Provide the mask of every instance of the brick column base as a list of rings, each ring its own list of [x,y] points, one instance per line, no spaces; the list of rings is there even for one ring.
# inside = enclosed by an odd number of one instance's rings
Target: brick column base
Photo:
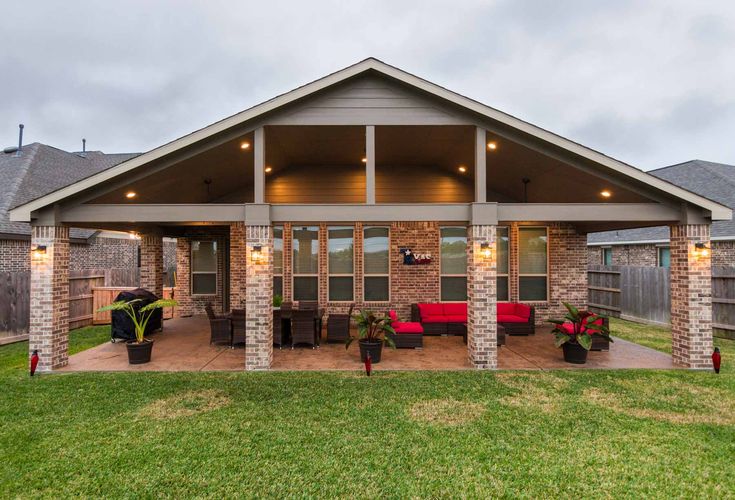
[[[140,274],[140,287],[145,289],[153,293],[159,298],[163,298],[163,240],[161,236],[152,234],[146,234],[142,236],[140,244],[141,259]]]
[[[246,301],[245,305],[247,334],[246,339],[246,359],[245,366],[246,370],[262,370],[270,368],[273,356],[273,316],[272,312],[273,278],[273,232],[271,226],[263,226],[249,225],[245,227],[246,241],[246,281],[245,285]],[[256,245],[261,247],[261,256],[257,262],[253,257],[253,249]]]
[[[672,335],[672,356],[674,363],[688,368],[699,369],[711,368],[711,354],[713,349],[712,328],[711,249],[706,256],[697,251],[695,244],[701,242],[710,248],[710,226],[706,224],[671,226],[670,244],[671,258],[671,313]]]
[[[38,372],[46,372],[68,365],[69,276],[69,231],[68,227],[50,226],[33,226],[32,231],[31,247],[45,246],[45,253],[31,256],[30,314],[29,355],[36,349],[39,354],[39,363],[37,368]]]
[[[497,320],[496,297],[496,227],[491,225],[476,225],[468,228],[468,243],[467,247],[468,257],[468,352],[469,360],[476,369],[497,369]],[[487,257],[482,254],[481,247],[482,243],[488,243],[492,253]]]

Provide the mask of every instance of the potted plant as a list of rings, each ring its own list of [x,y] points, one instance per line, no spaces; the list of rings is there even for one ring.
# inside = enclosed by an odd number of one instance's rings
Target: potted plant
[[[555,326],[551,333],[555,335],[555,346],[562,347],[566,363],[581,364],[586,363],[587,355],[592,345],[592,337],[597,335],[611,342],[608,328],[603,324],[604,317],[588,311],[581,311],[569,303],[563,302],[568,312],[563,319],[548,319]]]
[[[386,316],[378,316],[373,312],[368,310],[364,310],[352,316],[356,323],[358,328],[358,337],[350,336],[345,343],[347,349],[357,337],[360,349],[361,359],[364,363],[369,352],[372,363],[380,362],[383,345],[387,344],[391,347],[395,347],[393,340],[385,335],[388,333],[395,334],[395,331],[391,325],[392,321],[390,317]]]
[[[283,297],[279,294],[275,294],[273,297],[273,308],[276,309],[280,309],[281,306],[283,302]]]
[[[178,305],[177,301],[170,299],[159,299],[142,307],[136,308],[135,304],[143,299],[135,299],[130,301],[117,301],[98,309],[98,312],[119,310],[124,312],[131,318],[135,329],[136,341],[128,341],[126,345],[130,364],[141,364],[150,362],[153,344],[153,341],[144,337],[147,324],[156,309],[168,307],[174,307]]]

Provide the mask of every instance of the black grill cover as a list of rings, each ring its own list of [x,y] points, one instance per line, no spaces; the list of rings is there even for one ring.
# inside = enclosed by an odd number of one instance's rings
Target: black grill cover
[[[125,311],[111,311],[111,335],[113,340],[136,340],[134,323]],[[137,299],[142,299],[133,305],[136,310],[159,299],[152,293],[139,287],[138,289],[120,292],[114,301],[124,301],[128,302]],[[157,330],[162,329],[162,318],[163,314],[162,309],[157,309],[153,313],[146,327],[145,334],[146,336]]]

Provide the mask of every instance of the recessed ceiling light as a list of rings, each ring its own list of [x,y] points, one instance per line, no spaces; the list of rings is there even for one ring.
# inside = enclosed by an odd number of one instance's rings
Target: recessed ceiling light
[[[459,172],[464,173],[468,170],[467,169],[464,165],[462,165],[458,167]]]
[[[361,163],[367,163],[367,158],[365,157],[363,157],[361,161],[363,162]]]
[[[267,173],[270,173],[272,171],[272,167],[268,166],[263,170]]]
[[[605,198],[609,198],[613,195],[612,194],[611,192],[607,190],[604,190],[600,192],[600,195]]]
[[[250,143],[246,141],[242,142],[240,146],[241,148],[241,149],[245,150],[249,149],[250,145]]]
[[[125,194],[126,198],[131,199],[136,197],[137,195],[137,193],[133,191],[130,191]]]
[[[487,145],[488,149],[492,150],[496,150],[497,148],[497,144],[494,142],[489,142]]]

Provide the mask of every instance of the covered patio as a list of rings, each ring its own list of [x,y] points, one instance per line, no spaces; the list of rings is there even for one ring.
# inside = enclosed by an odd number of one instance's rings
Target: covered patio
[[[232,348],[209,344],[209,325],[206,316],[197,315],[189,318],[176,318],[166,321],[164,333],[155,334],[154,358],[148,365],[128,365],[124,344],[106,343],[71,356],[68,364],[60,370],[66,372],[103,371],[240,371],[245,369],[243,347]],[[464,370],[473,368],[467,356],[467,347],[460,336],[426,336],[423,349],[385,349],[381,363],[373,365],[375,370]],[[543,370],[581,367],[563,362],[561,351],[553,346],[553,337],[540,327],[534,336],[507,336],[506,345],[498,348],[498,370]],[[343,344],[327,344],[323,333],[321,346],[317,349],[303,347],[275,349],[271,369],[288,371],[359,370],[363,369],[356,344],[346,350]],[[668,369],[676,367],[669,355],[617,338],[608,352],[591,352],[584,368],[615,369]]]

